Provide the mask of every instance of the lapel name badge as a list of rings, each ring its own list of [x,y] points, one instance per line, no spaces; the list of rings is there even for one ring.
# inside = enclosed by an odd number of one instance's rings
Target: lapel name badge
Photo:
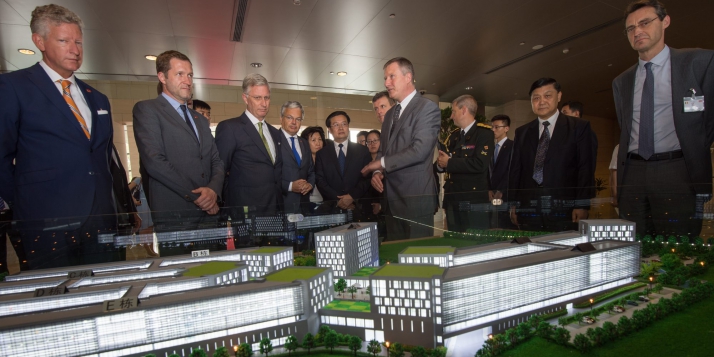
[[[696,96],[696,91],[693,87],[688,91],[692,93],[691,97],[683,97],[683,106],[684,112],[702,112],[705,110],[704,101],[704,96]]]

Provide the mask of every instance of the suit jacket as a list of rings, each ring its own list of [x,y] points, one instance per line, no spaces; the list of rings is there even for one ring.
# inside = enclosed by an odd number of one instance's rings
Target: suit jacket
[[[228,176],[226,182],[224,190],[225,204],[230,207],[243,206],[254,207],[256,213],[274,213],[282,203],[282,174],[283,158],[280,139],[283,134],[277,129],[265,122],[272,138],[275,150],[275,161],[272,162],[258,131],[245,113],[239,117],[230,119],[220,122],[216,130],[216,144]]]
[[[384,194],[392,214],[404,217],[421,217],[435,213],[438,204],[437,187],[433,170],[433,157],[441,122],[441,111],[436,104],[417,93],[403,111],[394,128],[394,135],[390,134],[395,106],[386,113],[381,132],[381,145],[376,159],[384,158],[385,169]]]
[[[542,188],[550,189],[545,192],[538,190],[539,186],[532,177],[539,138],[539,121],[536,119],[518,128],[515,135],[510,177],[511,200],[519,199],[523,205],[536,195],[539,196],[544,194],[549,195],[554,199],[567,201],[574,200],[575,208],[590,208],[590,198],[594,197],[594,180],[592,148],[592,141],[593,133],[589,122],[582,119],[570,117],[559,113],[551,139],[544,163]]]
[[[371,155],[366,147],[356,143],[347,142],[347,149],[345,163],[344,176],[340,172],[336,151],[333,141],[328,139],[325,143],[324,147],[316,153],[316,160],[315,169],[316,183],[324,201],[328,201],[335,202],[339,200],[338,196],[349,194],[353,199],[358,200],[362,198],[367,194],[370,183],[369,178],[364,177],[361,173],[361,169],[371,161]]]
[[[672,108],[674,117],[675,131],[679,140],[690,179],[696,193],[701,194],[712,194],[712,172],[710,148],[714,139],[714,51],[698,49],[670,49],[672,100]],[[622,184],[623,178],[627,171],[626,163],[633,115],[634,87],[637,63],[616,78],[613,82],[613,92],[618,120],[621,129],[617,176],[618,185]],[[685,113],[683,107],[683,98],[691,96],[690,88],[696,89],[697,96],[705,95],[705,111]]]
[[[113,132],[110,106],[107,97],[77,78],[76,82],[88,105],[91,112],[91,132],[88,140],[61,93],[41,66],[37,64],[26,69],[0,75],[0,149],[0,197],[13,204],[14,218],[20,220],[37,220],[61,217],[82,217],[82,221],[89,215],[94,204],[102,206],[100,214],[115,214],[112,199],[112,178],[109,165]]]
[[[509,167],[511,163],[511,156],[514,143],[512,139],[507,139],[499,150],[498,156],[495,164],[491,164],[490,171],[489,189],[493,191],[499,191],[503,193],[502,199],[505,203],[508,199]],[[495,143],[494,145],[494,151],[495,149]]]
[[[448,149],[451,156],[445,170],[449,175],[444,184],[444,196],[443,203],[445,208],[449,203],[457,203],[461,201],[470,201],[474,203],[488,203],[488,191],[489,183],[488,176],[490,163],[493,155],[494,141],[494,135],[492,130],[480,126],[476,122],[466,134],[461,146],[461,131],[457,130],[450,135]]]
[[[155,99],[138,102],[133,109],[134,134],[140,157],[142,172],[149,176],[142,179],[151,188],[145,192],[153,215],[174,211],[178,211],[200,215],[202,211],[193,202],[200,196],[190,191],[200,187],[209,187],[220,197],[224,178],[224,170],[208,123],[200,114],[189,108],[189,112],[195,123],[200,142],[182,117],[163,96],[160,95]]]
[[[299,212],[309,208],[309,193],[305,195],[298,193],[289,191],[290,183],[299,179],[304,179],[313,186],[315,185],[315,175],[314,166],[311,153],[308,142],[304,139],[298,136],[296,144],[299,145],[300,151],[302,155],[301,162],[299,166],[293,153],[291,144],[285,136],[283,131],[279,130],[280,134],[282,155],[283,157],[282,180],[283,205],[286,212]]]

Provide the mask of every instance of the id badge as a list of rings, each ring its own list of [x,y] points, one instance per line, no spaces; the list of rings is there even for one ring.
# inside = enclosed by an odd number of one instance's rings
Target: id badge
[[[683,98],[684,107],[684,112],[703,112],[705,108],[704,105],[704,96],[696,96],[696,92],[693,88],[689,90],[692,92],[692,96]]]

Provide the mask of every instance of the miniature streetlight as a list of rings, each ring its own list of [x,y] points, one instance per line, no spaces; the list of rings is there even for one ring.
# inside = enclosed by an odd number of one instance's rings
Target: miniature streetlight
[[[489,341],[491,339],[493,339],[493,334],[489,334],[488,337]]]
[[[590,317],[594,319],[593,314],[593,305],[594,301],[591,297],[589,300],[590,304],[590,308],[591,312]]]
[[[235,355],[237,357],[238,345],[234,345],[233,347]]]
[[[649,278],[649,292],[653,291],[652,290],[653,277],[651,275]],[[649,293],[648,294],[649,296]]]
[[[389,341],[385,341],[385,345],[387,348],[387,350],[390,346],[390,342]]]
[[[701,261],[700,264],[702,267],[705,265],[704,261]]]

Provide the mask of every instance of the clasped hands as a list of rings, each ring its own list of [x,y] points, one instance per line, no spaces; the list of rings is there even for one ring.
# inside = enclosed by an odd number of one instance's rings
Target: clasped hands
[[[313,187],[310,183],[303,179],[299,179],[297,180],[292,182],[291,191],[299,194],[304,195],[308,194],[312,189]]]
[[[216,215],[219,211],[219,207],[217,203],[217,195],[211,188],[205,187],[200,187],[191,191],[192,193],[199,194],[199,197],[194,202],[198,207],[205,211],[210,215]]]

